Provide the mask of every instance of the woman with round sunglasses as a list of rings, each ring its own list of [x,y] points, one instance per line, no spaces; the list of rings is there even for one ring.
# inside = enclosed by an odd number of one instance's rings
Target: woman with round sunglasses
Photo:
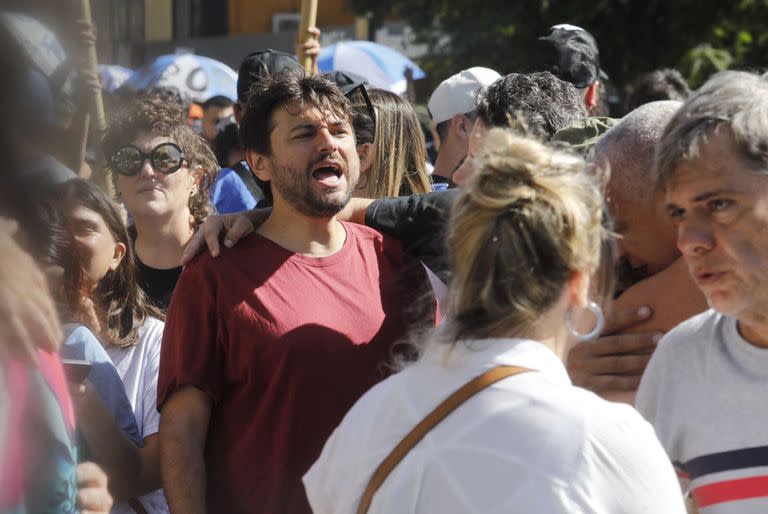
[[[185,122],[182,111],[172,104],[165,104],[150,98],[138,100],[115,119],[105,134],[103,146],[117,191],[133,220],[129,230],[135,246],[138,282],[154,305],[166,311],[174,288],[182,269],[181,260],[184,248],[198,226],[212,211],[208,190],[218,169],[214,155],[207,144]]]

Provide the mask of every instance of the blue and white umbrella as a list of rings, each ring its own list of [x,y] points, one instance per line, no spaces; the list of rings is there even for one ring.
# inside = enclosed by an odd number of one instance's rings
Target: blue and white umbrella
[[[175,88],[188,100],[201,103],[214,96],[220,95],[228,97],[234,101],[237,101],[237,73],[230,67],[216,60],[206,57],[193,54],[171,54],[157,57],[152,63],[137,70],[131,76],[123,85],[128,88],[136,91],[158,86]]]
[[[103,89],[111,94],[120,87],[125,82],[130,78],[134,71],[129,68],[118,65],[103,65],[99,65],[99,72],[101,76],[101,84]]]
[[[413,72],[413,79],[417,80],[426,77],[426,73],[407,57],[401,53],[389,47],[377,43],[366,41],[347,41],[337,43],[321,49],[318,59],[318,67],[321,72],[342,71],[348,71],[356,73],[366,78],[373,86],[400,94],[406,92],[407,82],[404,74],[407,68],[411,68]]]

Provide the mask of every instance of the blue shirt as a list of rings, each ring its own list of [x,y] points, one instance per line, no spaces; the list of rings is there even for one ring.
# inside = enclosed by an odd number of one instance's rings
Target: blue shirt
[[[211,189],[211,197],[213,203],[220,214],[235,213],[253,209],[257,204],[259,199],[254,198],[248,188],[235,171],[231,168],[222,168],[219,173]]]
[[[86,326],[73,324],[66,324],[64,328],[66,332],[72,331],[65,340],[60,352],[62,359],[78,359],[88,361],[93,365],[87,378],[93,385],[121,431],[138,446],[142,445],[133,410],[121,379],[110,358],[93,333]]]

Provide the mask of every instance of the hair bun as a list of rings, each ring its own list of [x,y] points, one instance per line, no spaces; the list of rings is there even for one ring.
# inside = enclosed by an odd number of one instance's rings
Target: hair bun
[[[604,232],[601,228],[603,208],[602,195],[593,177],[585,172],[584,162],[579,156],[551,148],[537,141],[520,137],[502,129],[491,129],[486,136],[486,150],[478,158],[478,170],[470,184],[455,203],[448,241],[453,266],[452,293],[447,312],[451,325],[447,330],[453,340],[468,337],[486,337],[496,334],[510,334],[533,322],[558,300],[569,277],[574,270],[590,272],[598,266]]]

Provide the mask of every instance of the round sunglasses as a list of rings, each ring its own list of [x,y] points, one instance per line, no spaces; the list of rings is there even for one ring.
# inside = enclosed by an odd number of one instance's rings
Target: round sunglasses
[[[133,145],[128,145],[118,150],[114,154],[111,159],[111,166],[112,170],[119,174],[126,176],[134,176],[140,172],[145,160],[149,160],[154,171],[165,174],[172,174],[180,169],[184,161],[184,152],[179,146],[171,142],[160,143],[148,153],[144,153],[137,147]]]

